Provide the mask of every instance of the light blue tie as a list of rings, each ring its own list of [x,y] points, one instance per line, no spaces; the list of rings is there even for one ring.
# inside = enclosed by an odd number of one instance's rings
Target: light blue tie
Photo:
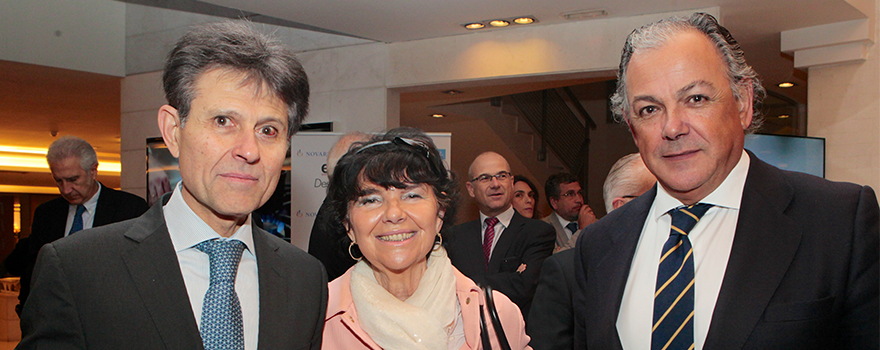
[[[244,350],[244,343],[242,312],[239,299],[235,291],[234,284],[241,256],[245,246],[243,242],[236,240],[210,240],[199,243],[196,248],[208,254],[210,261],[210,284],[203,303],[200,330],[205,350]]]
[[[82,216],[85,211],[84,205],[81,204],[77,205],[73,223],[69,232],[68,235],[71,235],[83,229],[83,218]]]

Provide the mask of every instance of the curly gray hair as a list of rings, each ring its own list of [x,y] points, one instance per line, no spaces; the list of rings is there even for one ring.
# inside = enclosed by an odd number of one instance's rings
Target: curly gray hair
[[[646,25],[634,30],[628,37],[623,49],[618,74],[618,81],[616,91],[611,98],[611,110],[618,121],[629,121],[630,107],[628,100],[626,78],[628,65],[635,51],[659,47],[675,35],[688,30],[696,30],[706,35],[709,40],[713,43],[723,60],[727,65],[727,75],[736,100],[742,100],[746,81],[750,83],[753,89],[753,118],[751,124],[745,132],[750,133],[759,129],[763,122],[760,110],[761,104],[766,93],[756,72],[745,60],[744,54],[740,46],[727,29],[720,25],[713,16],[705,13],[695,13],[688,17],[674,17],[662,20]]]

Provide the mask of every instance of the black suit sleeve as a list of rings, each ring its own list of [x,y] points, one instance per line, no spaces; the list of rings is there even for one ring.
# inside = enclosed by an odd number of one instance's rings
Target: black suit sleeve
[[[844,349],[877,349],[880,336],[880,317],[878,299],[880,292],[880,266],[878,266],[878,248],[880,244],[880,211],[874,191],[869,187],[865,186],[860,193],[858,206],[855,217],[852,261],[848,281],[848,294],[845,300],[843,314],[840,325],[840,344],[835,348]]]
[[[540,273],[541,267],[545,259],[551,255],[555,244],[555,231],[551,225],[541,221],[529,219],[529,223],[520,234],[529,235],[523,241],[524,247],[522,255],[514,261],[503,261],[501,272],[472,277],[477,284],[487,284],[506,295],[520,307],[526,317],[533,297]],[[525,265],[525,270],[521,272],[516,271],[521,265]]]
[[[29,299],[30,301],[24,309],[21,320],[22,334],[26,335],[15,349],[87,349],[82,329],[71,292],[70,287],[61,262],[53,245],[48,243],[40,252],[36,266],[33,272],[33,290]],[[32,301],[39,300],[38,304]]]
[[[572,350],[573,343],[574,324],[572,306],[572,291],[574,287],[574,251],[570,249],[558,253],[545,260],[541,272],[540,277],[529,314],[528,334],[531,338],[530,346],[536,350]]]

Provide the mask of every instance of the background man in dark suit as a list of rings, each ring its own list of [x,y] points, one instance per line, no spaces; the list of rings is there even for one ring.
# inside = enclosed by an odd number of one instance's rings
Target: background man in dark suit
[[[212,349],[216,343],[228,343],[233,349],[320,349],[327,298],[326,276],[320,262],[297,248],[252,225],[251,213],[271,197],[279,178],[291,136],[307,114],[309,89],[305,72],[289,50],[241,22],[222,22],[195,27],[181,38],[169,56],[163,79],[168,104],[158,111],[158,125],[171,154],[179,158],[181,184],[138,219],[97,228],[47,245],[41,250],[35,271],[31,297],[24,311],[22,321],[24,337],[18,348],[171,349]]]
[[[528,312],[543,261],[553,252],[555,233],[552,226],[539,220],[525,218],[516,212],[512,206],[513,180],[508,162],[500,155],[494,152],[486,152],[481,154],[474,160],[469,169],[469,180],[466,185],[468,192],[477,202],[481,219],[454,226],[451,230],[447,251],[452,263],[457,269],[480,285],[488,285],[504,294],[517,304],[525,317]],[[495,223],[491,226],[487,224],[492,218]],[[492,232],[487,235],[487,229]]]
[[[576,344],[577,348],[614,349],[648,349],[660,336],[670,335],[671,348],[720,349],[878,349],[878,315],[878,271],[878,202],[872,188],[845,183],[836,183],[803,174],[778,170],[743,150],[744,133],[757,127],[756,106],[765,93],[753,69],[745,63],[742,51],[732,36],[709,15],[697,13],[689,17],[664,20],[635,30],[627,40],[621,61],[617,91],[611,100],[614,113],[626,121],[645,163],[661,184],[587,228],[576,247],[576,275],[579,286],[576,301]],[[676,276],[658,278],[670,256],[683,256]],[[665,291],[681,287],[671,307],[663,306]],[[682,205],[698,219],[700,206],[708,209],[700,219],[692,220],[679,209]],[[689,231],[679,218],[695,224]],[[664,322],[681,315],[681,321],[670,324]],[[667,326],[680,331],[664,333]],[[679,312],[688,305],[690,314]],[[677,278],[690,274],[686,281]]]
[[[36,208],[33,218],[32,229],[26,245],[17,246],[16,250],[23,249],[22,261],[20,302],[16,309],[19,314],[29,295],[31,276],[38,252],[42,246],[80,230],[87,229],[138,217],[148,209],[143,199],[135,195],[105,187],[96,180],[98,164],[97,156],[92,146],[83,139],[73,136],[64,136],[53,142],[47,151],[47,161],[52,175],[60,192],[61,197],[43,203]]]
[[[545,182],[545,192],[553,212],[540,220],[552,225],[556,232],[556,240],[554,253],[573,248],[583,228],[596,221],[596,217],[589,205],[584,203],[582,187],[575,176],[566,172],[561,172],[550,176]]]
[[[554,254],[544,261],[527,323],[527,333],[531,338],[529,345],[536,350],[567,350],[574,348],[574,329],[573,292],[577,287],[577,281],[575,277],[575,250],[569,249]],[[622,206],[648,190],[656,183],[656,179],[645,166],[637,152],[623,157],[614,164],[606,178],[603,188],[604,201],[609,205],[606,209],[608,213]]]
[[[350,240],[345,242],[332,239],[336,237],[347,237],[346,234],[333,234],[346,231],[341,222],[333,221],[328,213],[329,201],[325,198],[315,217],[309,240],[308,253],[322,262],[328,275],[328,280],[333,280],[342,275],[357,262],[348,255],[347,251]],[[340,137],[336,144],[327,153],[326,173],[330,179],[338,161],[349,149],[354,142],[364,142],[369,140],[370,135],[360,132],[350,132]]]

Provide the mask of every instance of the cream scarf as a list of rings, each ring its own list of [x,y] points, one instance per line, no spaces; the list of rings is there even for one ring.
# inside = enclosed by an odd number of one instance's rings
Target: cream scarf
[[[426,270],[420,281],[417,289],[411,297],[404,302],[399,300],[378,284],[372,269],[364,260],[356,264],[351,277],[351,293],[361,326],[372,339],[384,349],[415,349],[448,350],[447,327],[451,330],[460,311],[455,290],[456,281],[452,266],[443,247],[431,253]]]

